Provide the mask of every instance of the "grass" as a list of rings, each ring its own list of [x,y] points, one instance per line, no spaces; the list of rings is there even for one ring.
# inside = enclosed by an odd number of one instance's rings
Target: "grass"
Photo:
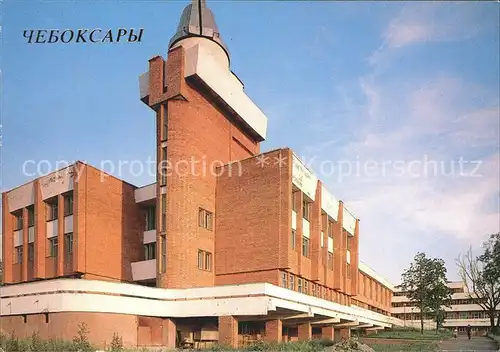
[[[493,339],[497,342],[498,347],[500,347],[500,335],[494,334],[490,334],[492,333],[488,334],[489,337]]]
[[[375,351],[392,352],[404,352],[408,351],[409,352],[420,351],[424,352],[438,351],[438,347],[436,342],[432,341],[426,342],[416,341],[409,344],[396,344],[398,343],[390,344],[369,344]]]
[[[420,333],[420,330],[412,329],[400,329],[396,330],[388,330],[379,332],[379,333],[366,336],[366,338],[394,339],[415,340],[426,340],[430,341],[441,340],[447,339],[451,337],[451,332],[447,330],[442,330],[436,334],[436,331],[432,330],[424,330],[423,334]]]

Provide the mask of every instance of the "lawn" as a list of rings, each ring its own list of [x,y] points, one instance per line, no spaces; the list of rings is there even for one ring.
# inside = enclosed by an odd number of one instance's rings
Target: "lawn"
[[[393,339],[416,340],[426,340],[430,341],[441,340],[447,339],[451,337],[451,331],[441,331],[436,334],[436,331],[426,330],[425,329],[422,335],[419,330],[407,329],[402,329],[400,330],[390,330],[382,331],[376,334],[372,334],[364,337],[368,339],[370,338],[381,339]]]
[[[427,341],[421,342],[423,341],[414,341],[416,342],[401,344],[396,343],[392,344],[367,344],[371,347],[376,351],[391,352],[421,351],[424,352],[438,351],[436,342],[432,341],[427,342]]]

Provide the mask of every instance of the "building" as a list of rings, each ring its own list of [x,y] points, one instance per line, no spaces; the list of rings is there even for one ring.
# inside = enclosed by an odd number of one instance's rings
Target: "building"
[[[445,321],[443,327],[454,330],[456,327],[460,333],[466,333],[466,326],[471,325],[473,333],[478,334],[482,334],[489,330],[490,324],[488,316],[479,305],[473,302],[469,295],[466,285],[462,282],[449,282],[448,285],[452,292],[452,299],[450,307],[444,307],[446,314]],[[403,326],[420,328],[420,310],[406,297],[404,292],[397,288],[393,295],[392,304],[392,315],[397,318],[403,321]],[[436,323],[427,315],[424,320],[424,329],[436,329]]]
[[[342,202],[336,199],[289,148],[260,153],[260,143],[266,138],[267,118],[244,92],[242,83],[230,69],[228,50],[204,1],[197,0],[184,9],[177,32],[170,41],[167,59],[157,56],[149,60],[149,71],[139,77],[141,100],[154,111],[157,129],[157,182],[143,187],[136,187],[81,162],[3,193],[3,230],[4,286],[1,291],[1,328],[6,332],[15,331],[18,336],[27,336],[36,331],[43,337],[71,338],[82,321],[89,325],[91,342],[101,345],[108,344],[116,331],[129,346],[174,346],[182,344],[206,345],[216,342],[235,346],[261,339],[272,341],[305,340],[317,337],[336,339],[350,336],[351,328],[373,331],[402,323],[390,315],[393,286],[359,260],[360,222]]]

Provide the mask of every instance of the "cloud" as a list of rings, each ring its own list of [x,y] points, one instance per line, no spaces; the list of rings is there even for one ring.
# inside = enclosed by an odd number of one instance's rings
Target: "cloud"
[[[425,43],[464,40],[475,36],[486,28],[493,27],[498,27],[498,18],[491,14],[498,10],[492,8],[490,12],[484,7],[468,3],[424,3],[407,4],[388,24],[382,34],[382,45],[370,56],[369,61],[372,65],[383,62],[396,50],[412,45]]]

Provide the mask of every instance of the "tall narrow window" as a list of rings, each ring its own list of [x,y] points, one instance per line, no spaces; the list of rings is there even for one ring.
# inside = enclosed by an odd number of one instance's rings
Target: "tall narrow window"
[[[334,222],[330,221],[328,221],[328,237],[333,238],[333,234]]]
[[[34,206],[30,206],[27,208],[28,216],[28,227],[34,226],[35,218],[34,210]]]
[[[303,280],[302,278],[298,278],[298,292],[302,293],[303,287]]]
[[[168,171],[167,164],[167,147],[163,147],[165,148],[162,148],[162,157],[160,171],[160,186],[166,186],[167,174],[167,169]]]
[[[166,230],[166,194],[162,194],[161,197],[161,229],[164,233]]]
[[[145,209],[145,231],[154,230],[156,227],[156,206],[152,206]]]
[[[163,106],[162,129],[162,141],[166,141],[167,140],[168,132],[168,114],[167,105],[163,105],[162,108]]]
[[[292,191],[292,210],[296,212],[298,211],[297,206],[298,202],[299,194],[300,191],[294,190],[296,191]]]
[[[351,279],[351,268],[350,264],[346,264],[347,278],[350,279]],[[378,288],[377,291],[378,293]]]
[[[309,288],[308,281],[306,280],[304,280],[304,291],[302,291],[306,294],[309,294]]]
[[[294,275],[290,275],[290,288],[291,290],[295,290],[295,279]]]
[[[47,201],[46,205],[47,213],[47,218],[46,216],[47,221],[49,221],[56,220],[58,217],[58,204],[57,197],[55,197],[51,200]]]
[[[303,236],[302,247],[302,252],[303,256],[308,257],[309,257],[309,239],[307,237]]]
[[[23,215],[22,210],[19,210],[19,211],[13,214],[15,218],[14,221],[14,231],[16,231],[22,229],[23,225]]]
[[[64,216],[68,216],[73,214],[73,192],[70,192],[64,195]]]
[[[333,253],[328,252],[328,258],[327,263],[328,261],[327,265],[328,263],[328,269],[332,270],[333,268]]]
[[[202,250],[198,250],[198,269],[202,270],[203,268],[204,252]]]
[[[204,269],[208,271],[211,271],[212,269],[212,254],[208,252],[205,252],[205,258]]]
[[[293,230],[292,228],[291,235],[291,243],[292,249],[295,249],[296,247],[296,230]]]
[[[23,247],[22,245],[20,246],[15,247],[14,256],[14,263],[22,263],[23,253]]]
[[[57,237],[53,237],[48,240],[49,244],[49,257],[57,257],[58,253],[58,239]]]
[[[145,260],[152,260],[156,258],[156,243],[154,242],[143,245],[144,246]]]
[[[65,234],[64,235],[64,252],[67,257],[69,257],[73,252],[73,233],[67,233]]]
[[[307,220],[311,219],[310,218],[310,204],[305,198],[303,201],[303,218]]]
[[[29,243],[28,246],[28,261],[34,261],[34,243]]]
[[[166,262],[167,248],[166,237],[165,235],[161,235],[160,237],[161,243],[161,272],[164,273],[166,272]]]
[[[288,276],[286,272],[281,272],[282,285],[281,286],[285,288],[289,287],[288,286],[287,277]]]

